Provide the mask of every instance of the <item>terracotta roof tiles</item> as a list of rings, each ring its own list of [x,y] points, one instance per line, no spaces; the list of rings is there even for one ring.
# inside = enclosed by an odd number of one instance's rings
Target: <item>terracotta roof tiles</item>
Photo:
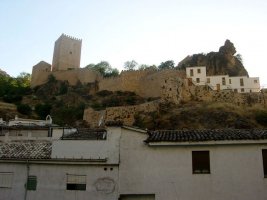
[[[148,132],[149,136],[145,141],[146,142],[190,142],[211,141],[235,140],[262,140],[267,139],[267,130],[262,130],[240,129],[222,129],[220,130],[164,130],[152,131]]]
[[[51,158],[51,152],[52,148],[51,146],[51,142],[43,141],[11,141],[13,142],[0,143],[0,159],[47,159]]]

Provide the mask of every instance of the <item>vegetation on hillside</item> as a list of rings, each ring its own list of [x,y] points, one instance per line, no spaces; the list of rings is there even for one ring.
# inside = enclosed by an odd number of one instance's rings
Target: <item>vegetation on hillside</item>
[[[142,112],[138,113],[135,117],[135,125],[142,128],[155,129],[217,129],[232,128],[243,129],[260,128],[267,127],[267,110],[261,107],[254,106],[248,107],[243,107],[228,103],[214,102],[191,102],[180,105],[168,104],[161,104],[158,112],[153,112],[148,114]]]
[[[0,98],[3,98],[4,101],[10,103],[18,102],[21,100],[22,96],[31,93],[30,84],[30,74],[24,72],[15,78],[8,76],[0,75]]]

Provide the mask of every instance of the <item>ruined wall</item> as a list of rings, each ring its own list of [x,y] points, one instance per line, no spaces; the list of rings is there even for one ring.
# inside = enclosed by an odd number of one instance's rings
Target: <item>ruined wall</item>
[[[184,72],[176,70],[164,70],[160,71],[152,70],[146,69],[148,70],[127,71],[123,71],[120,75],[120,76],[113,78],[104,79],[100,82],[99,83],[99,90],[103,90],[116,91],[120,90],[123,91],[129,91],[134,92],[138,95],[142,96],[143,97],[158,97],[162,96],[162,91],[161,89],[166,79],[172,77],[182,77],[184,76]]]
[[[100,121],[122,121],[124,125],[132,125],[135,121],[134,117],[137,113],[142,112],[148,113],[151,112],[157,111],[159,107],[159,101],[151,101],[153,102],[149,102],[138,105],[129,106],[113,107],[109,107],[105,110],[99,111],[95,111],[91,108],[85,109],[83,119],[92,127],[96,127],[98,126]]]

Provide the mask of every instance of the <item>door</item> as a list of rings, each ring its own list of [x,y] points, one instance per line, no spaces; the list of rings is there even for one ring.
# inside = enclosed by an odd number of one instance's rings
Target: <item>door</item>
[[[216,85],[217,91],[220,91],[220,84],[218,84]]]

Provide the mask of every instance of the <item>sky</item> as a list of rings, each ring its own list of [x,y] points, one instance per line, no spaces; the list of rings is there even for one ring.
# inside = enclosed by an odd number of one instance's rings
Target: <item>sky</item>
[[[167,60],[173,60],[176,64],[188,55],[199,53],[207,53],[211,51],[218,51],[227,38],[234,44],[238,53],[242,55],[244,65],[251,77],[260,77],[261,86],[267,88],[267,68],[265,60],[267,55],[267,0],[225,0],[221,1],[217,0],[110,0],[47,0],[43,1],[31,0],[0,0],[0,68],[12,76],[16,76],[23,72],[31,73],[33,66],[42,60],[51,64],[53,55],[54,43],[62,33],[82,39],[81,67],[102,61],[108,61],[112,66],[122,70],[124,62],[134,60],[139,64],[157,65]]]

